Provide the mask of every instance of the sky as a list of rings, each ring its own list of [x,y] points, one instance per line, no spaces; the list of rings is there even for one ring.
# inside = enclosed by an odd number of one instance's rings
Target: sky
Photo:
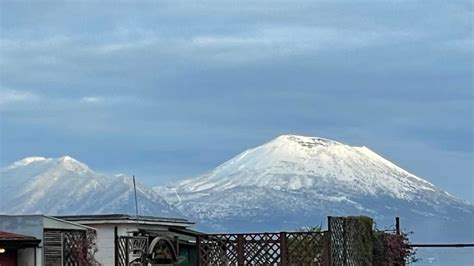
[[[0,7],[0,165],[5,166],[26,156],[56,157],[69,154],[99,172],[133,174],[142,182],[151,186],[199,175],[208,171],[246,149],[260,145],[282,134],[295,134],[324,137],[353,145],[366,146],[407,170],[467,201],[474,202],[473,101],[473,3],[468,1],[131,1],[2,1]]]

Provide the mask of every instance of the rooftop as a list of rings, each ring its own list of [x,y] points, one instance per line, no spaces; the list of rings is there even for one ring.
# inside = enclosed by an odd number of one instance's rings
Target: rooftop
[[[0,246],[8,248],[20,248],[37,247],[41,241],[41,240],[36,238],[36,237],[18,234],[9,232],[1,231],[0,232]]]
[[[10,232],[0,231],[0,241],[11,240],[37,240],[35,237],[12,233]]]
[[[93,222],[102,223],[112,223],[117,222],[134,223],[137,221],[137,217],[125,214],[97,214],[95,215],[78,215],[58,216],[54,216],[57,218],[69,221],[95,223]],[[163,224],[173,224],[178,225],[189,226],[195,224],[187,219],[179,218],[170,218],[151,216],[138,216],[138,223]]]

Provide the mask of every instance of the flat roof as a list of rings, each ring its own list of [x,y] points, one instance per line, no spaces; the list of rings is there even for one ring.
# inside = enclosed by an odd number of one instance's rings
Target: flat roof
[[[116,223],[114,222],[137,223],[137,217],[126,214],[94,214],[92,215],[75,215],[55,216],[56,218],[64,220],[77,222],[98,223]],[[195,224],[187,219],[179,218],[171,218],[151,216],[138,216],[138,222],[141,223],[157,224],[180,225],[189,226]]]
[[[77,229],[92,230],[96,229],[79,223],[74,223],[73,221],[69,221],[64,219],[60,219],[56,217],[42,214],[28,214],[10,215],[0,214],[0,222],[5,219],[31,218],[35,218],[42,219],[40,224],[37,225],[47,229]],[[28,226],[32,226],[29,223]]]

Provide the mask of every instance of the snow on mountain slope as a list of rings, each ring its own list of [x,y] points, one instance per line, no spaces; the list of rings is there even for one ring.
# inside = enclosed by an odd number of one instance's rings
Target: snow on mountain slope
[[[323,138],[291,135],[283,135],[261,146],[245,151],[206,174],[165,187],[156,187],[156,191],[182,212],[192,215],[210,230],[291,230],[303,225],[320,224],[329,215],[344,215],[365,214],[376,218],[380,221],[390,223],[396,215],[406,219],[406,226],[430,224],[431,228],[447,223],[472,224],[474,220],[474,207],[437,188],[432,184],[404,170],[365,147],[354,147]],[[474,239],[474,233],[471,228],[467,235]],[[431,232],[417,230],[422,234],[427,235]]]
[[[287,135],[283,135],[265,145],[244,152],[220,166],[208,174],[198,178],[178,183],[177,187],[187,192],[197,192],[209,190],[220,191],[240,186],[254,186],[278,189],[283,188],[293,190],[331,185],[336,183],[346,189],[369,195],[374,195],[382,191],[387,194],[400,198],[410,198],[419,190],[435,191],[436,189],[432,184],[405,171],[365,147],[353,147],[326,139]]]
[[[1,170],[0,175],[0,213],[23,214],[41,213],[53,215],[64,214],[117,213],[135,213],[133,186],[132,179],[124,176],[108,176],[97,174],[86,165],[68,156],[57,158],[29,157],[16,162]],[[145,214],[167,216],[176,215],[171,206],[153,192],[138,184],[137,193],[140,213]]]

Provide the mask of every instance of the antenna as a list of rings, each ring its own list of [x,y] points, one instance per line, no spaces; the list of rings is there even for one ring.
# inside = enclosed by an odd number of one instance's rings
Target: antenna
[[[137,230],[139,230],[139,223],[138,208],[137,197],[136,186],[135,177],[133,174],[133,184],[134,190],[135,204],[136,216],[136,220]]]

